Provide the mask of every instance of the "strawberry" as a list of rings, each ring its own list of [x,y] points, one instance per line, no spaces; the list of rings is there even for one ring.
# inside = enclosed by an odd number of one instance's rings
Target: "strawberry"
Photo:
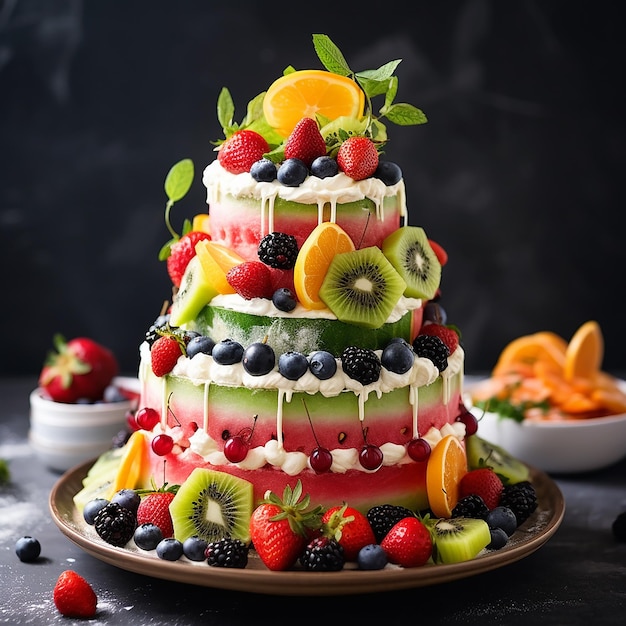
[[[429,243],[439,262],[442,267],[447,263],[448,259],[448,255],[445,249],[440,244],[433,240],[429,238]]]
[[[305,117],[299,121],[285,143],[284,151],[285,159],[294,158],[299,159],[305,163],[307,167],[310,167],[315,158],[326,154],[326,145],[324,139],[319,130],[317,122],[311,118]]]
[[[164,538],[174,537],[174,531],[173,524],[169,508],[169,504],[174,498],[178,489],[178,485],[167,487],[165,484],[161,489],[149,491],[143,491],[139,492],[142,497],[137,510],[137,524],[151,523],[159,527]]]
[[[179,339],[172,335],[163,335],[154,342],[151,348],[151,366],[153,373],[157,376],[163,376],[171,372],[177,362],[179,357],[184,353],[184,349]]]
[[[238,174],[250,171],[252,164],[261,159],[265,153],[269,152],[269,146],[265,138],[255,131],[247,130],[240,130],[235,132],[222,144],[218,153],[218,160],[224,169],[233,174]]]
[[[345,559],[349,561],[355,561],[359,552],[364,546],[376,543],[376,539],[372,528],[366,516],[358,510],[344,504],[343,506],[336,506],[329,509],[322,515],[322,521],[325,525],[325,532],[328,536],[337,540],[344,550]]]
[[[71,570],[67,570],[62,572],[58,578],[53,591],[53,600],[59,612],[64,616],[80,618],[90,618],[94,617],[96,613],[97,597],[91,586],[82,576]]]
[[[91,339],[83,337],[75,338],[68,342],[59,334],[54,336],[55,351],[50,352],[40,373],[39,380],[39,386],[47,397],[57,402],[74,403],[80,400],[98,401],[102,399],[104,391],[118,372],[118,364],[115,356],[109,349]]]
[[[406,568],[424,565],[431,556],[433,547],[431,535],[426,526],[416,517],[406,517],[395,524],[383,539],[380,544],[387,555],[389,561]]]
[[[211,238],[208,233],[200,231],[190,231],[181,237],[176,242],[171,245],[169,256],[167,258],[167,270],[174,286],[179,287],[186,268],[189,262],[196,254],[195,247],[196,243],[201,240],[210,240]]]
[[[502,481],[492,468],[485,467],[468,471],[462,478],[459,484],[459,499],[472,494],[480,496],[490,510],[498,506],[500,501],[501,495],[504,487]]]
[[[246,261],[230,269],[226,275],[226,280],[239,295],[248,300],[256,297],[271,299],[273,292],[272,278],[270,268],[261,261]]]
[[[342,143],[337,154],[337,162],[341,170],[348,176],[356,181],[365,179],[373,175],[378,165],[379,159],[378,153],[375,144],[368,138],[361,136],[352,136]]]
[[[285,487],[282,499],[270,491],[253,512],[250,522],[251,539],[257,553],[267,568],[273,571],[283,571],[293,566],[306,546],[312,532],[321,525],[321,506],[309,510],[310,499],[308,495],[302,496],[302,486],[299,479],[294,488],[289,485]]]
[[[459,344],[459,333],[452,327],[436,323],[429,323],[422,326],[419,334],[426,335],[431,335],[439,337],[447,346],[451,354],[456,350]]]

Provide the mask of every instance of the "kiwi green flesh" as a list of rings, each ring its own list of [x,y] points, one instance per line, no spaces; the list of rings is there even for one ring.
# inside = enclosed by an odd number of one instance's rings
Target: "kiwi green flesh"
[[[406,283],[405,295],[409,297],[431,299],[435,296],[441,280],[441,266],[430,244],[423,228],[414,226],[404,226],[387,236],[382,244],[382,251]]]
[[[475,469],[483,467],[492,467],[495,472],[500,476],[505,484],[513,484],[524,481],[529,480],[530,472],[528,466],[501,447],[486,440],[475,434],[466,438],[466,447],[469,469]]]
[[[112,494],[112,490],[123,453],[123,448],[115,448],[105,452],[99,457],[91,467],[82,482],[82,488],[74,495],[73,500],[74,504],[80,513],[87,502],[97,498],[104,498],[108,499]]]
[[[180,488],[169,507],[174,529],[174,537],[182,542],[194,534],[208,541],[215,541],[227,537],[239,539],[245,543],[250,543],[249,523],[253,508],[253,485],[249,481],[221,472],[204,468],[195,468]]]
[[[320,298],[336,316],[340,321],[372,329],[381,327],[406,289],[406,284],[378,247],[373,246],[336,255],[333,259],[319,291]]]
[[[442,518],[431,520],[429,527],[433,543],[433,559],[435,563],[446,564],[452,564],[470,560],[476,557],[491,541],[490,531],[487,522],[481,519],[459,517],[450,519]]]
[[[207,279],[198,257],[194,256],[189,262],[181,280],[181,284],[173,302],[170,319],[170,323],[174,326],[179,326],[192,320],[200,312],[202,308],[216,296],[217,292]]]

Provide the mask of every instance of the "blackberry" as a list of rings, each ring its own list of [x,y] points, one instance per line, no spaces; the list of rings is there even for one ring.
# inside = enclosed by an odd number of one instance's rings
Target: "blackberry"
[[[432,361],[435,366],[440,372],[445,370],[448,365],[449,349],[443,341],[439,337],[432,335],[419,335],[414,338],[412,345],[415,352],[418,357],[425,357]]]
[[[298,245],[295,237],[286,233],[274,232],[265,236],[259,243],[258,252],[259,259],[271,268],[287,270],[294,268],[298,252]]]
[[[372,350],[353,346],[349,346],[342,351],[341,358],[343,371],[351,378],[365,385],[375,382],[379,379],[381,368],[381,362],[376,353]]]
[[[249,546],[238,539],[227,537],[216,541],[208,542],[204,553],[207,560],[208,565],[216,567],[233,568],[243,569],[247,566],[248,560]]]
[[[322,536],[314,539],[307,545],[299,559],[299,561],[305,570],[312,571],[339,571],[344,568],[345,560],[344,549],[336,540]]]
[[[407,508],[399,505],[384,504],[374,506],[368,510],[366,516],[374,533],[377,542],[380,543],[394,525],[402,519],[415,516],[414,512]]]
[[[133,537],[137,524],[136,517],[134,513],[114,502],[111,502],[100,509],[94,519],[94,527],[97,533],[105,542],[118,547],[123,547]]]
[[[471,494],[460,499],[452,511],[452,517],[461,517],[481,519],[485,519],[489,513],[489,509],[480,495]]]
[[[145,339],[150,346],[162,335],[158,331],[165,331],[169,329],[169,324],[170,314],[163,314],[156,318],[156,319],[146,332]]]
[[[529,481],[522,481],[522,482],[506,485],[502,492],[499,504],[511,509],[515,515],[518,526],[525,522],[535,510],[537,507],[537,497],[535,489]]]

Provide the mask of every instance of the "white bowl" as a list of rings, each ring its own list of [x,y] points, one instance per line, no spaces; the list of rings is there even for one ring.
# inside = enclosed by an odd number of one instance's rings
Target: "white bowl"
[[[40,389],[34,389],[30,395],[30,419],[29,442],[38,458],[49,468],[58,471],[65,471],[78,464],[96,457],[111,447],[114,437],[127,426],[127,413],[135,408],[137,401],[133,399],[117,402],[90,404],[74,404],[54,402],[43,397]],[[138,381],[132,378],[118,377],[112,383],[123,389],[135,393],[138,389]]]
[[[504,448],[522,461],[546,472],[567,474],[594,471],[613,465],[626,457],[626,414],[595,418],[543,422],[531,420],[520,422],[492,413],[484,413],[479,407],[472,407],[471,412],[479,419],[478,436]],[[471,404],[468,394],[467,403]]]

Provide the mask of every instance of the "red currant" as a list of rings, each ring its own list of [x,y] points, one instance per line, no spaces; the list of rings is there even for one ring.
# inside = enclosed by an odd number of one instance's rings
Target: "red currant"
[[[327,448],[317,447],[312,452],[309,460],[311,468],[318,474],[324,473],[330,470],[333,460],[331,452]]]
[[[136,423],[140,429],[147,430],[151,430],[160,422],[160,417],[158,413],[155,409],[147,407],[143,407],[137,411],[135,415],[135,419]]]
[[[428,460],[431,452],[431,446],[424,438],[417,438],[410,441],[407,447],[408,454],[411,459],[417,462],[423,462]]]
[[[151,446],[154,453],[159,456],[164,456],[170,453],[173,448],[174,442],[171,436],[164,434],[158,434],[152,441]]]
[[[466,409],[465,407],[461,406],[461,413],[457,416],[456,421],[460,422],[464,424],[466,428],[466,436],[472,436],[477,432],[478,428],[478,421],[475,415]]]
[[[383,459],[383,454],[379,447],[371,444],[365,444],[359,454],[359,460],[363,468],[370,470],[377,470],[382,465]]]
[[[243,461],[247,455],[249,447],[243,437],[239,435],[228,438],[224,445],[224,454],[230,462],[235,463]]]

